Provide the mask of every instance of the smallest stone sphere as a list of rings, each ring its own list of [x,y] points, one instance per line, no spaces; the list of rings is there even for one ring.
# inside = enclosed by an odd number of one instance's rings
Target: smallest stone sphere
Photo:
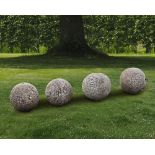
[[[111,90],[111,82],[108,76],[102,73],[92,73],[90,74],[84,78],[82,85],[82,89],[86,97],[93,100],[100,100],[106,98],[109,94]]]
[[[36,107],[38,105],[39,99],[39,94],[36,88],[36,87],[29,83],[24,82],[19,84],[15,85],[11,91],[10,96],[10,101],[13,106],[15,110],[22,111],[29,111]]]
[[[140,92],[144,91],[146,84],[146,80],[144,72],[140,69],[138,68],[134,68],[135,67],[131,68],[128,68],[124,70],[121,74],[120,79],[120,83],[122,88],[124,92],[131,94],[138,94]]]
[[[72,95],[73,94],[72,91],[72,87],[70,83],[66,80],[64,79],[58,78],[56,79],[55,79],[51,81],[48,83],[45,91],[45,96],[46,94],[47,100],[51,103],[49,104],[60,106],[66,104],[70,101],[71,101]]]

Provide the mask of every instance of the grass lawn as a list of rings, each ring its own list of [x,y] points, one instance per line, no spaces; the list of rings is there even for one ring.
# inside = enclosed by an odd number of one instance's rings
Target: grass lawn
[[[43,55],[24,55],[26,56],[15,54],[0,54],[0,138],[155,138],[155,55],[147,56],[122,56],[110,58],[105,60],[101,58],[94,59],[74,58],[69,58],[51,57]],[[31,112],[25,113],[15,111],[10,104],[9,95],[11,90],[14,85],[21,82],[30,82],[36,86],[40,95],[40,102],[38,107]],[[101,72],[106,74],[111,78],[112,84],[112,91],[109,97],[104,100],[97,102],[91,101],[85,98],[81,89],[81,82],[86,75],[93,72]],[[51,80],[59,77],[64,78],[72,84],[74,92],[74,97],[70,104],[68,104],[62,107],[58,107],[50,106],[46,101],[44,93],[47,83]],[[137,95],[129,95],[122,92],[119,83],[119,77],[121,73],[126,67],[140,67],[145,73],[148,79],[148,83],[145,92]]]

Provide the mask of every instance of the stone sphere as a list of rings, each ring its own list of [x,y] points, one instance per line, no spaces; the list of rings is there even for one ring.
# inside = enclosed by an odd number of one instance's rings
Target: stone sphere
[[[11,103],[13,106],[15,110],[22,111],[29,111],[36,107],[38,105],[39,99],[39,94],[37,90],[33,85],[29,83],[24,82],[19,84],[15,85],[11,91],[10,95],[10,99]]]
[[[67,103],[71,100],[72,96],[72,87],[70,83],[64,79],[58,78],[56,79],[55,79],[51,81],[48,83],[45,91],[45,96],[46,94],[47,100],[51,103],[49,104],[56,105],[63,105]]]
[[[146,85],[146,81],[144,72],[138,68],[128,68],[124,70],[121,74],[120,79],[120,83],[122,88],[124,92],[126,92],[130,94],[136,94],[144,90],[144,89]]]
[[[90,74],[84,78],[82,85],[82,89],[86,97],[93,100],[100,100],[106,98],[109,94],[111,90],[111,82],[108,76],[102,73],[92,73]]]

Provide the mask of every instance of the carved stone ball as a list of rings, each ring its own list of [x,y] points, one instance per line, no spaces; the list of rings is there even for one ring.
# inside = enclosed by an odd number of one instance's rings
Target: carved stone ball
[[[124,92],[126,92],[130,94],[136,94],[144,90],[146,85],[146,80],[144,72],[141,69],[137,68],[128,68],[124,70],[121,74],[120,79],[120,83],[122,88]]]
[[[13,106],[15,110],[22,111],[29,111],[36,107],[38,105],[39,99],[39,94],[37,90],[33,85],[29,83],[24,82],[16,85],[15,85],[11,91],[10,96],[10,101]]]
[[[111,90],[111,82],[108,76],[102,73],[92,73],[90,74],[84,78],[82,85],[82,89],[86,97],[93,100],[100,100],[106,98],[109,94]]]
[[[56,79],[55,79],[51,81],[48,83],[45,91],[45,96],[46,94],[47,100],[51,103],[49,104],[56,105],[63,105],[67,103],[71,100],[73,92],[72,94],[72,87],[70,83],[66,80],[64,79],[58,78]]]

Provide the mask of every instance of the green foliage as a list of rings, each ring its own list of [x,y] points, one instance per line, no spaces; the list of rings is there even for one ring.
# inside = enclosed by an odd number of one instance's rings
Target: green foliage
[[[85,36],[88,43],[91,47],[96,48],[107,53],[122,53],[127,52],[125,53],[132,52],[137,53],[137,46],[142,45],[146,49],[146,53],[149,53],[155,49],[155,16],[113,16],[115,15],[110,16],[106,15],[107,16],[83,16],[84,24]],[[59,25],[59,16],[0,16],[0,52],[11,52],[9,53],[16,52],[46,52],[39,49],[47,50],[55,46],[59,40],[59,32],[60,34]]]
[[[138,37],[138,38],[146,49],[146,53],[150,53],[151,51],[151,47],[155,47],[155,16],[139,16],[138,20],[136,22],[136,33]]]
[[[140,43],[141,44],[145,47],[147,52],[147,46],[150,46],[149,47],[148,51],[151,52],[151,50],[155,45],[155,16],[84,16],[84,22],[86,38],[90,46],[103,50],[108,53],[110,52],[114,53],[129,52],[131,51],[136,53],[137,51],[137,47]]]
[[[47,48],[54,46],[58,38],[58,32],[59,34],[58,27],[58,17],[56,16],[0,16],[0,30],[1,52],[2,52],[4,48],[2,47],[8,47],[8,51],[6,52],[14,52],[12,51],[19,52],[40,52],[40,47],[43,46]]]

